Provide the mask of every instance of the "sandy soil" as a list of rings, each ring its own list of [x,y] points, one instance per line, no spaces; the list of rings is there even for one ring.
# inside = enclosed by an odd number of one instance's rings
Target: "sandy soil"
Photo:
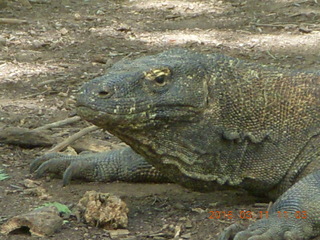
[[[320,62],[320,3],[314,0],[306,1],[292,0],[248,1],[238,0],[221,1],[211,0],[164,0],[120,0],[30,0],[32,8],[27,8],[19,1],[10,1],[6,8],[0,8],[0,18],[14,18],[28,21],[20,24],[0,24],[0,127],[11,126],[34,128],[74,115],[74,98],[79,87],[85,82],[104,73],[110,65],[125,57],[132,58],[155,53],[172,47],[182,47],[203,52],[220,52],[228,55],[266,64],[280,65],[285,68],[298,69],[318,69]],[[200,193],[192,192],[174,184],[87,183],[76,181],[62,189],[60,179],[42,178],[38,183],[47,191],[48,197],[40,198],[34,194],[30,194],[23,185],[23,180],[31,178],[28,170],[30,162],[36,157],[46,152],[50,148],[36,148],[28,149],[0,143],[0,165],[11,178],[0,182],[0,224],[10,217],[27,211],[44,203],[57,201],[73,207],[87,190],[93,190],[115,193],[127,203],[130,210],[128,231],[123,235],[88,226],[73,219],[66,223],[61,230],[49,239],[83,240],[102,239],[174,239],[216,239],[219,232],[238,219],[209,219],[211,211],[232,211],[236,213],[243,210],[250,210],[256,213],[266,208],[256,204],[266,200],[252,197],[241,191],[219,191],[211,193]],[[57,129],[61,136],[66,137],[89,124],[79,123]],[[117,139],[99,131],[91,134],[92,137],[112,143],[120,143]],[[38,238],[19,234],[8,236],[0,235],[0,239],[20,240]]]

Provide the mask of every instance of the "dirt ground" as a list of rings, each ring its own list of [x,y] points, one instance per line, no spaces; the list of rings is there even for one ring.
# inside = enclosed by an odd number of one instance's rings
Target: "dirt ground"
[[[58,121],[74,115],[74,98],[79,87],[85,82],[104,73],[110,65],[123,58],[132,58],[155,53],[174,47],[182,47],[203,52],[218,52],[260,63],[279,65],[285,68],[298,69],[319,69],[320,59],[320,3],[315,0],[272,0],[268,1],[240,0],[219,1],[213,0],[120,0],[30,0],[32,8],[28,8],[18,1],[9,1],[7,8],[0,8],[0,18],[13,18],[27,21],[26,23],[6,24],[0,23],[0,127],[17,126],[32,129],[48,123]],[[202,193],[192,192],[174,184],[89,183],[74,181],[68,186],[62,188],[60,179],[43,178],[38,181],[47,192],[47,197],[39,197],[27,191],[23,184],[23,180],[32,178],[28,170],[30,162],[37,156],[45,153],[50,148],[22,148],[18,146],[0,144],[0,166],[11,178],[0,182],[0,225],[11,217],[25,212],[44,203],[57,201],[73,207],[87,190],[94,190],[113,193],[121,197],[127,204],[130,210],[128,231],[122,234],[88,226],[73,219],[66,223],[60,231],[48,239],[82,240],[105,239],[215,239],[220,231],[239,219],[210,219],[210,211],[232,211],[236,213],[243,210],[250,210],[256,213],[267,208],[261,204],[265,199],[258,199],[240,191],[218,191],[211,193]],[[89,124],[83,122],[57,129],[64,138]],[[97,130],[89,135],[94,138],[107,141],[114,144],[120,141]],[[38,238],[20,234],[6,236],[0,234],[0,239],[20,240]]]

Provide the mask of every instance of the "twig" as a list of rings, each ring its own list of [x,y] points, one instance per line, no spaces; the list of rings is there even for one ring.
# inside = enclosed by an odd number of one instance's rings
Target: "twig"
[[[309,2],[309,0],[304,0],[300,1],[293,4],[298,4],[298,5]]]
[[[48,153],[53,152],[58,152],[65,148],[72,143],[83,136],[89,133],[90,132],[94,131],[98,129],[100,129],[96,126],[91,126],[86,128],[71,136],[48,151]]]
[[[76,122],[78,122],[81,118],[79,116],[76,116],[69,118],[59,121],[53,123],[47,124],[43,126],[39,127],[33,130],[37,131],[42,130],[53,128],[54,128],[69,124]]]
[[[37,87],[43,86],[47,84],[50,84],[61,80],[61,78],[57,78],[59,79],[52,79],[42,82],[36,85],[39,86]]]
[[[45,94],[45,93],[49,91],[47,90],[44,91],[40,93],[39,92],[31,94],[24,96],[21,97],[21,99],[24,99],[33,97]]]
[[[273,203],[271,200],[268,205],[267,211],[269,211]]]
[[[265,208],[269,206],[271,204],[269,203],[254,203],[254,207],[263,208],[261,207]]]
[[[0,18],[0,24],[26,24],[29,23],[25,20],[16,19],[12,18]]]
[[[256,23],[249,23],[252,25],[263,27],[277,27],[284,28],[288,26],[289,25],[297,27],[297,25],[293,24],[272,24]]]
[[[276,58],[275,56],[271,54],[269,50],[266,51],[268,55],[272,57],[273,59],[277,59]]]

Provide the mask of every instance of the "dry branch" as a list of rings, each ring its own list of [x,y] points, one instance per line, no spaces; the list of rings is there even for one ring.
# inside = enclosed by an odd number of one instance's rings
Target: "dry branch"
[[[250,24],[255,26],[258,27],[271,27],[284,28],[288,26],[297,27],[298,27],[297,25],[293,24],[272,24],[256,23],[250,23]]]
[[[16,19],[12,18],[0,18],[0,24],[26,24],[29,23],[25,20]]]
[[[99,129],[97,126],[92,126],[88,127],[69,137],[69,138],[58,144],[54,147],[47,152],[58,152],[62,150],[75,141],[88,133],[96,130]]]
[[[4,128],[0,129],[0,143],[10,144],[14,145],[18,145],[24,147],[45,147],[52,146],[56,141],[56,139],[48,136],[48,132],[31,130],[26,128],[12,127],[7,127],[9,128]]]
[[[109,151],[113,149],[117,149],[119,148],[126,147],[127,145],[123,143],[115,143],[108,141],[98,139],[90,137],[87,137],[80,139],[69,145],[77,152],[104,152]]]
[[[95,139],[91,139],[90,142],[85,140],[75,143],[76,140],[89,133],[95,130],[100,129],[96,126],[91,126],[83,129],[75,134],[64,140],[60,137],[51,133],[48,129],[55,128],[80,121],[81,118],[77,116],[69,118],[42,126],[32,130],[27,128],[12,127],[0,128],[0,143],[22,146],[20,147],[44,147],[53,146],[54,144],[58,144],[47,152],[58,152],[64,149],[70,145],[78,151],[92,151],[97,152],[106,151],[111,149],[115,147],[110,143],[103,141]]]
[[[79,116],[75,116],[75,117],[68,118],[63,120],[48,124],[45,125],[37,128],[33,130],[39,131],[42,130],[51,129],[49,128],[54,128],[62,126],[73,123],[80,121],[81,118]]]

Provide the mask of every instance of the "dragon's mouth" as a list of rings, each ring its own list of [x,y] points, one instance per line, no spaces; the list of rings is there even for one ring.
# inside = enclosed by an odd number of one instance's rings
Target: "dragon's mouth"
[[[166,107],[157,107],[143,111],[114,111],[109,108],[108,111],[97,109],[91,107],[77,104],[77,112],[79,116],[88,121],[98,126],[107,130],[110,130],[110,128],[121,128],[128,129],[133,128],[133,129],[153,127],[163,125],[174,124],[178,122],[190,122],[194,121],[194,118],[200,114],[194,107],[186,106],[171,106],[170,108]]]
[[[102,108],[94,108],[89,106],[81,105],[77,105],[77,114],[87,120],[88,119],[100,117],[111,118],[121,118],[123,119],[128,118],[132,118],[136,116],[137,116],[141,117],[149,115],[147,113],[149,109],[143,110],[142,108],[138,111],[132,111],[131,109],[127,110],[124,109],[119,107],[117,108],[106,108],[102,110]]]
[[[107,130],[110,130],[110,128],[124,128],[129,129],[130,127],[134,128],[145,127],[152,125],[155,125],[156,121],[153,116],[152,116],[146,112],[142,112],[128,113],[127,114],[121,113],[121,114],[114,112],[115,113],[109,112],[94,109],[87,106],[81,106],[81,105],[77,107],[77,114],[82,118],[98,126]]]

